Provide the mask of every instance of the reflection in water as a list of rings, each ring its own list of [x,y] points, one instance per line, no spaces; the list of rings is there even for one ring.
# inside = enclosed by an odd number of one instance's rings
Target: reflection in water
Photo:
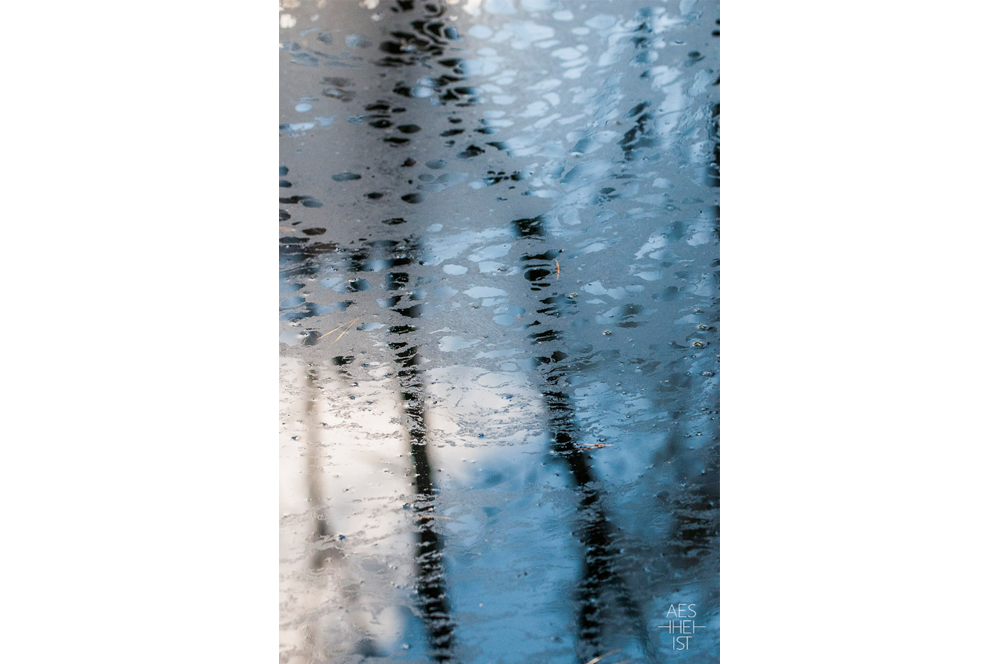
[[[549,410],[553,449],[567,464],[580,494],[578,508],[581,514],[580,540],[584,547],[584,560],[578,595],[578,650],[583,658],[589,660],[605,651],[601,646],[602,627],[606,624],[604,612],[614,605],[614,601],[605,601],[605,596],[613,597],[626,612],[645,651],[649,651],[643,619],[624,581],[616,571],[621,566],[617,560],[619,551],[615,546],[612,537],[613,525],[601,505],[601,493],[585,453],[577,444],[578,435],[574,421],[574,412],[568,395],[558,387],[563,374],[553,371],[546,377],[549,387],[544,393]]]
[[[400,377],[403,388],[401,395],[406,406],[407,422],[415,485],[414,513],[418,535],[417,548],[417,573],[416,588],[419,599],[419,606],[431,643],[431,651],[436,661],[451,661],[451,650],[453,642],[453,623],[446,594],[447,590],[443,564],[443,542],[435,527],[435,500],[432,468],[424,436],[425,432],[422,388],[418,371],[414,368],[400,369]],[[416,362],[419,356],[415,352],[399,363],[405,367]]]
[[[394,341],[387,344],[394,352],[401,401],[404,407],[406,429],[412,466],[414,496],[412,505],[417,536],[415,551],[416,589],[419,609],[430,643],[430,650],[435,661],[451,661],[454,623],[450,614],[443,561],[443,540],[436,528],[435,495],[432,466],[427,448],[423,381],[420,369],[421,359],[418,347],[406,341]],[[387,258],[372,261],[373,244],[365,244],[350,254],[351,266],[355,272],[392,268],[398,269],[411,264],[410,255],[419,251],[417,243],[409,238],[401,243],[381,243],[375,247],[387,250]],[[385,290],[390,293],[401,290],[409,281],[405,272],[389,272],[386,276]],[[402,339],[417,330],[412,324],[390,327],[390,333]],[[393,310],[409,318],[419,318],[423,307],[419,304]],[[402,296],[394,295],[380,302],[380,306],[391,307],[400,303]]]
[[[619,559],[620,548],[615,546],[612,536],[613,524],[603,508],[600,484],[584,451],[578,443],[580,436],[575,418],[575,409],[567,390],[567,375],[574,373],[572,366],[567,366],[571,355],[558,349],[547,357],[535,357],[536,362],[543,370],[545,383],[542,391],[548,411],[548,424],[552,450],[568,467],[579,495],[580,526],[577,536],[583,547],[583,564],[577,592],[577,652],[587,662],[607,651],[602,645],[601,634],[607,622],[605,613],[618,603],[630,619],[630,630],[638,636],[644,652],[649,654],[649,646],[643,619],[638,606],[632,599],[626,584],[616,570],[622,567]],[[541,291],[551,286],[559,270],[556,266],[558,252],[549,252],[521,257],[527,265],[524,275],[532,284],[531,291]],[[569,312],[574,302],[559,293],[539,300],[538,314],[555,318]],[[512,222],[516,236],[541,240],[546,238],[544,219],[537,217],[533,219],[519,219]],[[529,334],[536,344],[560,341],[561,335],[555,328]]]
[[[718,661],[718,234],[719,138],[717,5],[698,1],[587,3],[528,0],[439,2],[291,0],[282,3],[281,158],[279,189],[282,390],[281,655],[282,662],[436,661],[549,663]],[[672,604],[697,604],[700,629],[683,652],[660,628]]]
[[[307,415],[307,459],[306,463],[308,498],[310,504],[317,506],[314,516],[314,534],[312,539],[316,545],[320,545],[325,542],[329,535],[326,512],[322,507],[326,502],[323,495],[321,458],[319,452],[320,443],[316,434],[320,429],[321,424],[316,403],[319,397],[319,388],[316,369],[310,368],[305,371],[307,383],[305,394],[306,398],[303,408]],[[340,552],[335,549],[328,553],[320,546],[316,546],[312,562],[313,570],[320,570],[326,562],[330,562],[334,556],[338,557]]]

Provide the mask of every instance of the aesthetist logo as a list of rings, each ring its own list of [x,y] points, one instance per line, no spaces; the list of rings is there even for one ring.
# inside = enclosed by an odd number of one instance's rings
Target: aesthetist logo
[[[705,625],[696,624],[697,613],[695,604],[671,604],[665,614],[666,624],[659,625],[658,628],[666,631],[672,635],[672,650],[687,650],[691,648],[693,639],[698,635],[696,629],[705,629]]]

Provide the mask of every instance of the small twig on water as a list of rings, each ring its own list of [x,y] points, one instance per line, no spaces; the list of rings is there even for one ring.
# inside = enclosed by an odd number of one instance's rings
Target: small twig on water
[[[346,325],[348,327],[361,318],[359,317],[353,320],[339,325],[333,329],[326,333],[320,336],[317,340],[321,339],[339,330]],[[335,342],[346,333],[347,329],[346,329],[333,341]]]
[[[360,319],[360,317],[358,317],[351,321],[348,325],[334,341],[334,343],[340,339],[347,331],[349,331],[351,325],[352,325]]]
[[[558,281],[560,273],[560,268],[558,260],[555,261],[556,271],[556,277]]]
[[[346,323],[342,323],[330,331],[320,336],[319,339],[321,339],[328,335],[333,333],[342,328]]]
[[[607,443],[605,444],[597,444],[585,446],[581,446],[576,449],[597,449],[611,446],[613,444]]]

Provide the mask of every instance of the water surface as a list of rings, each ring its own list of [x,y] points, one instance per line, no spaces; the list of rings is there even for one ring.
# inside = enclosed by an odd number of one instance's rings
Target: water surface
[[[528,664],[719,661],[718,243],[719,13],[715,2],[495,0],[449,2],[284,0],[280,17],[279,321],[280,361],[280,656],[282,662],[447,662]]]

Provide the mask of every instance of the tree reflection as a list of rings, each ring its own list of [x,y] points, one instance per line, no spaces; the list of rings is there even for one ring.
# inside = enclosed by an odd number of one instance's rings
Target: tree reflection
[[[574,403],[566,390],[568,377],[579,370],[578,364],[587,358],[575,362],[567,352],[558,349],[549,355],[534,358],[544,378],[541,388],[548,414],[548,426],[551,449],[569,469],[578,497],[577,507],[579,522],[574,534],[583,546],[582,571],[577,583],[577,652],[586,662],[606,651],[603,640],[608,610],[616,604],[621,607],[644,651],[649,652],[649,643],[642,614],[620,572],[622,549],[613,539],[614,526],[603,505],[599,481],[591,466],[587,451],[581,448]],[[557,250],[522,255],[525,278],[531,283],[530,291],[546,291],[550,295],[539,300],[536,312],[549,319],[557,319],[576,305],[570,297],[548,291],[558,275]],[[542,242],[547,238],[544,216],[513,220],[512,227],[516,237]],[[528,335],[533,345],[561,342],[562,332],[552,327]],[[537,319],[529,329],[542,325]]]
[[[426,399],[419,347],[410,336],[419,329],[410,323],[390,326],[389,335],[399,340],[388,342],[397,368],[398,393],[405,415],[404,423],[412,466],[414,495],[412,507],[416,537],[414,552],[415,586],[418,607],[433,658],[441,663],[453,660],[455,622],[451,614],[443,559],[444,542],[436,523],[436,495],[431,455],[427,444]],[[414,262],[412,256],[421,250],[416,238],[408,237],[400,240],[366,241],[350,252],[348,263],[353,273],[367,273],[390,269],[385,278],[385,291],[397,294],[380,301],[383,306],[408,319],[420,318],[423,310],[419,301],[413,302],[414,293],[404,292],[411,279],[405,269]]]

